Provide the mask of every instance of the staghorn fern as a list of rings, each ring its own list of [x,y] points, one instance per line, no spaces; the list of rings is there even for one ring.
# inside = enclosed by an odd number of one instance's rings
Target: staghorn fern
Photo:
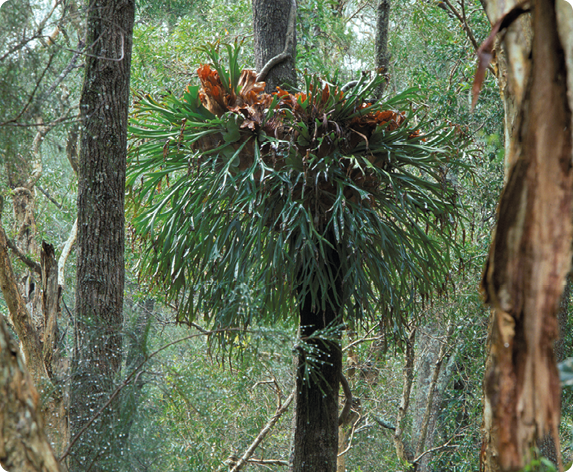
[[[128,187],[134,228],[144,251],[138,266],[141,275],[161,285],[179,305],[181,320],[192,320],[201,315],[217,327],[249,325],[253,320],[271,322],[293,315],[296,305],[310,293],[314,306],[343,305],[347,321],[382,315],[385,324],[399,335],[407,311],[412,310],[419,295],[424,296],[447,281],[459,212],[455,189],[448,185],[448,174],[460,166],[466,140],[454,126],[434,128],[410,107],[416,91],[410,90],[382,102],[368,99],[384,78],[362,76],[355,87],[344,94],[340,88],[305,73],[303,90],[291,93],[279,88],[275,94],[264,94],[264,83],[256,83],[254,71],[238,71],[238,46],[226,47],[230,60],[229,72],[223,71],[217,45],[211,45],[215,71],[207,64],[198,70],[202,86],[189,86],[180,99],[171,94],[160,101],[140,95],[131,118]],[[339,274],[324,262],[326,251],[333,247],[339,255]],[[335,301],[323,296],[339,276],[342,281],[342,293],[334,293]]]

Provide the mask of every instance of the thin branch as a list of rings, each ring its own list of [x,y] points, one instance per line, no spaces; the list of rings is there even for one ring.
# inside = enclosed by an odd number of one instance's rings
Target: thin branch
[[[353,423],[351,432],[350,436],[348,440],[348,446],[342,452],[338,453],[337,457],[341,457],[347,453],[352,447],[353,436],[354,436],[356,429],[357,424],[359,423],[361,419],[361,415],[360,414],[354,423]]]
[[[243,331],[239,328],[227,328],[223,329],[213,330],[206,333],[200,333],[186,336],[166,344],[150,354],[141,362],[114,391],[106,402],[94,415],[74,437],[67,448],[58,460],[61,463],[70,453],[75,444],[83,434],[107,408],[124,388],[131,383],[132,379],[136,381],[141,373],[140,371],[147,362],[161,352],[174,345],[193,338],[207,334],[209,335],[232,331]]]
[[[62,205],[55,200],[49,193],[49,192],[44,189],[40,186],[36,184],[35,187],[49,200],[59,209],[61,210],[62,209]]]
[[[295,391],[293,391],[285,401],[284,404],[277,409],[274,415],[267,423],[240,459],[235,463],[230,472],[238,472],[245,463],[248,462],[255,450],[278,420],[287,410],[295,396]]]
[[[395,426],[388,422],[378,417],[374,416],[372,416],[372,419],[382,427],[388,429],[395,431],[396,431],[396,426]]]
[[[250,463],[264,465],[274,465],[287,466],[290,464],[286,461],[282,460],[272,460],[258,459],[254,458],[256,459],[250,459],[246,462]]]
[[[396,421],[396,428],[394,436],[394,443],[398,457],[403,460],[407,460],[404,444],[402,436],[403,432],[402,426],[408,410],[414,373],[414,349],[416,328],[413,328],[406,342],[405,364],[403,370],[403,374],[404,382],[401,400]]]
[[[75,51],[69,63],[66,67],[58,76],[54,82],[42,96],[42,100],[48,97],[54,92],[57,87],[73,69],[81,67],[76,65],[78,59],[84,47],[84,43],[81,39],[78,46],[79,50]]]
[[[420,437],[416,452],[418,455],[422,454],[425,444],[429,423],[432,411],[433,401],[437,384],[443,361],[448,351],[449,344],[448,344],[453,332],[453,321],[450,319],[445,338],[442,343],[434,368],[432,378],[428,390],[428,395],[425,410],[421,427]]]
[[[11,123],[16,123],[28,109],[32,102],[36,94],[45,75],[49,69],[54,58],[54,55],[51,55],[46,66],[40,75],[39,79],[37,80],[34,88],[28,98],[27,102],[17,115],[13,118],[7,121],[0,123],[0,126],[4,126]],[[44,122],[36,125],[39,126],[44,126]]]
[[[35,261],[28,256],[21,252],[15,243],[11,239],[6,238],[7,245],[16,256],[27,266],[36,273],[41,276],[41,268],[40,264]]]
[[[472,45],[476,51],[479,49],[479,45],[476,40],[471,29],[467,23],[465,16],[465,11],[463,17],[451,3],[450,0],[444,0],[444,4],[445,2],[449,8],[459,21],[466,32],[470,41]]]
[[[66,122],[70,122],[74,121],[77,122],[80,120],[76,117],[69,117],[66,115],[62,115],[61,117],[47,123],[18,123],[17,121],[9,120],[10,121],[0,123],[0,126],[26,127],[32,128],[34,127],[47,126],[52,127],[58,124]],[[70,111],[79,107],[76,105],[67,110]]]
[[[356,11],[345,20],[345,24],[349,22],[355,17],[366,7],[370,5],[370,4],[367,0],[363,5],[359,7]]]
[[[264,81],[272,68],[291,57],[291,52],[290,52],[294,39],[296,19],[296,0],[291,0],[291,7],[289,13],[287,33],[286,34],[285,46],[282,52],[268,61],[260,71],[256,78],[256,82]]]
[[[453,437],[448,440],[445,444],[429,449],[425,451],[415,458],[412,462],[412,464],[416,464],[417,463],[426,455],[446,448],[451,447],[458,447],[457,445],[451,446],[450,447],[450,443],[454,440],[457,435],[454,435]]]
[[[359,339],[352,342],[346,346],[342,349],[342,352],[344,352],[358,344],[369,341],[375,340],[379,340],[382,336],[372,337],[368,338],[367,336],[377,327],[373,326],[365,335],[365,337]]]

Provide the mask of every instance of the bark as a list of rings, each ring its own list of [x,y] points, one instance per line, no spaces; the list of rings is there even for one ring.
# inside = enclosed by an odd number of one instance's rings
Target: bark
[[[409,406],[414,373],[414,362],[415,354],[414,350],[416,333],[415,327],[411,332],[406,342],[405,362],[403,370],[403,389],[397,416],[396,421],[396,428],[394,434],[394,444],[398,458],[402,461],[412,461],[413,455],[404,442],[403,433],[404,422]]]
[[[95,412],[105,403],[112,391],[122,364],[123,291],[124,287],[124,202],[130,69],[134,15],[134,0],[91,0],[88,7],[87,30],[87,52],[84,82],[80,99],[81,129],[79,161],[78,208],[76,319],[75,330],[76,343],[72,368],[72,384],[70,418],[73,437],[77,435]],[[115,452],[113,413],[107,411],[83,435],[70,455],[70,469],[81,471],[113,470],[114,466],[108,462]]]
[[[526,85],[511,142],[509,162],[513,163],[499,205],[498,224],[484,273],[483,290],[494,311],[492,334],[491,363],[486,374],[485,397],[486,427],[495,433],[494,440],[498,457],[494,458],[502,471],[518,470],[526,464],[536,440],[549,432],[556,438],[560,414],[560,388],[553,350],[553,342],[557,337],[557,313],[565,278],[570,268],[572,221],[571,213],[572,183],[571,160],[572,153],[570,108],[564,98],[567,92],[565,61],[557,30],[554,0],[536,0],[533,11],[533,41],[531,63],[528,67]]]
[[[378,72],[387,76],[389,71],[389,66],[390,56],[388,52],[388,39],[389,29],[390,7],[390,0],[379,0],[377,11],[376,45],[376,65]],[[388,81],[387,79],[377,92],[377,93],[380,98],[383,94]]]
[[[3,319],[0,317],[0,465],[9,471],[28,472],[60,472],[59,468],[43,429],[42,416],[39,411],[40,401],[32,380],[27,371],[17,345],[11,338]]]
[[[9,311],[11,323],[17,334],[22,347],[22,351],[26,357],[26,362],[36,385],[41,385],[47,377],[47,374],[43,362],[42,348],[38,334],[34,328],[23,298],[16,283],[16,279],[8,253],[7,242],[5,233],[0,224],[0,286],[5,301]]]
[[[288,53],[288,57],[272,67],[264,79],[267,85],[265,90],[270,93],[276,91],[276,87],[285,83],[296,84],[295,60],[296,54],[296,38],[293,30],[293,36],[289,45],[287,35],[289,28],[289,17],[292,9],[296,12],[296,0],[253,0],[254,47],[256,71],[260,72],[270,60],[284,52]]]
[[[327,302],[324,310],[312,306],[310,293],[305,298],[300,309],[300,333],[305,345],[298,353],[296,381],[294,448],[291,463],[291,472],[336,472],[338,445],[338,404],[340,380],[342,371],[342,355],[340,341],[334,337],[324,338],[315,335],[317,330],[335,327],[341,323],[340,308]],[[325,265],[328,264],[332,273],[336,274],[339,267],[338,253],[332,249],[327,251]],[[330,288],[330,293],[322,295],[333,301],[341,291],[341,282],[337,277],[336,286]]]
[[[57,282],[57,272],[53,246],[43,244],[41,255],[41,284],[36,284],[34,271],[30,271],[24,278],[24,284],[19,287],[17,283],[18,278],[12,268],[7,249],[9,244],[0,223],[0,285],[10,313],[10,321],[19,338],[28,369],[42,396],[42,411],[45,421],[47,436],[58,454],[67,445],[67,404],[64,389],[69,370],[67,363],[60,357],[57,339],[60,293],[60,288]],[[25,205],[22,198],[18,198],[15,207],[19,207],[23,213],[30,215],[28,221],[33,221],[33,206],[28,199]],[[36,244],[34,233],[20,241],[20,245],[24,251]],[[27,189],[21,195],[33,195]],[[28,225],[28,230],[35,225]]]

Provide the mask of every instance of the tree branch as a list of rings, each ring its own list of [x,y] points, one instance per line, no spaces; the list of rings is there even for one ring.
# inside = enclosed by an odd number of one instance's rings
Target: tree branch
[[[295,391],[293,391],[286,400],[283,405],[278,407],[274,415],[267,423],[243,455],[234,465],[229,472],[238,472],[245,463],[248,462],[255,450],[278,420],[286,411],[294,398]]]
[[[159,353],[172,346],[179,343],[199,336],[216,334],[233,331],[244,331],[237,328],[228,328],[224,329],[219,329],[197,334],[189,335],[166,344],[150,354],[142,361],[138,365],[114,391],[106,402],[82,428],[71,441],[68,447],[57,461],[61,463],[70,453],[75,444],[83,434],[105,410],[125,387],[130,384],[133,379],[137,380],[144,365]],[[64,304],[67,311],[67,306]]]
[[[24,264],[37,274],[41,276],[41,268],[40,264],[35,261],[28,256],[22,253],[18,248],[14,242],[6,237],[6,243],[7,247],[11,249],[11,250]]]
[[[349,384],[346,378],[341,371],[340,377],[340,381],[345,395],[345,403],[342,411],[339,417],[338,425],[341,426],[345,423],[351,410],[353,397]]]
[[[444,2],[449,8],[461,24],[464,30],[465,30],[472,45],[476,51],[479,49],[479,45],[476,40],[471,29],[467,23],[465,16],[465,8],[464,11],[464,15],[462,16],[451,3],[450,0],[443,0]]]
[[[41,346],[39,338],[33,326],[30,315],[27,309],[24,301],[18,289],[15,278],[10,259],[7,252],[7,239],[4,231],[0,223],[0,288],[9,311],[11,321],[14,327],[20,341],[27,361],[27,365],[36,385],[41,385],[42,380],[47,379],[47,373],[44,366]]]
[[[76,219],[73,226],[69,236],[65,244],[59,259],[58,262],[58,285],[63,288],[65,285],[65,265],[68,258],[71,252],[73,245],[76,240],[77,236],[77,219]]]
[[[453,331],[453,322],[450,320],[445,338],[442,342],[438,356],[435,364],[431,381],[428,390],[428,395],[423,419],[421,428],[420,437],[416,451],[417,456],[421,455],[424,448],[430,419],[432,411],[432,407],[435,391],[443,360],[447,352],[449,346],[448,344]]]

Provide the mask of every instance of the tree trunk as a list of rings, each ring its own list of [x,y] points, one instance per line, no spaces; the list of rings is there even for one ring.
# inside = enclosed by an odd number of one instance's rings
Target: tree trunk
[[[40,400],[31,378],[27,371],[17,345],[11,338],[3,319],[0,316],[0,465],[9,471],[28,472],[59,472],[59,468],[43,429],[42,416],[39,412]]]
[[[124,192],[125,182],[130,69],[134,15],[134,0],[91,0],[88,7],[87,42],[89,55],[86,59],[85,77],[80,102],[82,128],[80,142],[78,196],[78,236],[75,346],[72,370],[72,387],[70,411],[72,434],[75,437],[92,416],[107,400],[117,379],[122,363],[123,296],[124,282]],[[70,469],[78,471],[113,470],[113,465],[109,462],[114,452],[114,415],[107,411],[81,436],[70,456]]]
[[[486,377],[486,412],[489,418],[491,430],[496,432],[495,448],[498,455],[495,459],[502,471],[520,470],[530,458],[530,451],[539,437],[549,432],[556,438],[560,414],[560,396],[559,379],[553,352],[553,342],[557,337],[557,312],[565,278],[570,268],[572,225],[571,207],[572,191],[572,172],[571,113],[567,101],[566,70],[562,47],[558,36],[554,0],[536,0],[533,10],[533,44],[524,97],[520,105],[510,149],[512,166],[499,204],[498,224],[484,273],[483,288],[488,302],[493,306],[494,314],[490,365]]]
[[[342,321],[339,307],[334,307],[328,301],[324,310],[312,306],[310,293],[305,298],[300,310],[300,334],[305,346],[300,349],[297,361],[294,448],[291,464],[291,472],[336,472],[338,445],[338,403],[340,379],[342,372],[342,353],[338,334],[326,339],[319,336],[311,338],[317,331],[327,328],[336,328]],[[339,266],[338,253],[329,249],[326,262],[333,274],[337,273]],[[335,300],[337,294],[341,294],[341,281],[337,276],[336,286],[331,288],[328,299]]]
[[[288,39],[287,34],[289,30],[289,18],[295,23],[296,9],[296,0],[253,0],[254,46],[256,69],[259,73],[270,60],[284,52],[288,53],[288,57],[272,67],[264,79],[267,85],[265,90],[270,93],[276,91],[276,87],[285,83],[296,84],[295,60],[296,56],[296,40],[295,29],[292,30],[292,37]]]
[[[376,66],[380,74],[388,75],[390,58],[388,51],[389,17],[390,19],[390,0],[379,0],[377,11],[376,45]],[[388,81],[387,79],[380,87],[377,93],[380,98],[383,95],[385,87]]]

